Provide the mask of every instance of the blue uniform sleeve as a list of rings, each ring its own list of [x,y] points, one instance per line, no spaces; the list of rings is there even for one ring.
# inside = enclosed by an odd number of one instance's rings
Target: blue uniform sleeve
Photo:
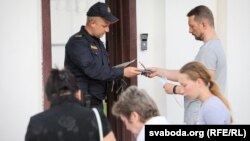
[[[89,47],[89,43],[85,40],[76,40],[72,39],[67,45],[66,48],[68,55],[72,62],[74,62],[75,66],[78,66],[78,70],[79,68],[84,74],[93,79],[102,80],[111,80],[116,78],[123,77],[123,72],[124,68],[112,68],[109,64],[108,59],[108,55],[106,51],[107,50],[101,50],[101,49],[94,51],[92,51]]]

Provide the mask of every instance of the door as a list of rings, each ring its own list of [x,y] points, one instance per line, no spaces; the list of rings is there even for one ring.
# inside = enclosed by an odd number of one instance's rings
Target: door
[[[118,17],[119,21],[115,24],[111,25],[109,34],[107,32],[107,38],[106,42],[108,51],[110,55],[110,64],[115,65],[137,58],[137,39],[136,34],[137,36],[136,27],[136,0],[106,0],[106,2],[110,7],[113,14]],[[120,119],[115,118],[111,113],[111,109],[114,102],[119,97],[120,91],[116,92],[118,88],[119,90],[120,85],[115,85],[115,86],[112,92],[110,87],[109,89],[107,102],[108,108],[108,117],[111,123],[114,132],[118,141],[134,141],[135,137],[128,131],[127,131],[125,126]],[[137,78],[130,79],[125,79],[127,86],[132,85],[137,85]],[[136,66],[136,63],[133,63],[133,66]]]
[[[137,57],[136,29],[136,0],[106,0],[106,2],[110,7],[113,14],[119,18],[119,21],[111,26],[110,31],[106,36],[106,46],[108,51],[110,55],[110,61],[111,65],[121,64],[122,62],[131,60]],[[51,6],[52,6],[58,10],[67,10],[62,13],[67,14],[74,12],[78,13],[79,3],[77,5],[78,0],[72,1],[73,5],[68,7],[62,2],[70,2],[66,0],[53,0],[53,6],[51,4],[51,0],[41,0],[42,4],[42,14],[43,46],[42,48],[43,52],[43,83],[45,84],[49,73],[52,67],[63,67],[64,53],[64,48],[66,41],[66,36],[70,37],[71,34],[78,31],[80,27],[78,24],[68,25],[72,28],[67,30],[63,33],[69,33],[66,35],[61,35],[57,33],[51,33],[51,31],[62,32],[53,28],[55,27],[63,29],[60,25],[52,22],[51,17],[56,16],[56,13],[51,14]],[[117,100],[119,94],[113,93],[119,88],[115,87],[113,92],[109,91],[108,93],[107,106],[107,115],[117,139],[117,141],[134,141],[135,139],[133,135],[127,130],[122,122],[111,114],[111,109],[113,102]],[[137,78],[131,79],[125,79],[127,86],[137,84]],[[77,16],[83,21],[75,21],[78,22],[85,23],[84,20],[86,11],[79,14],[82,14]],[[44,109],[46,109],[50,106],[44,94]],[[84,1],[89,6],[96,2],[90,1]],[[68,15],[69,18],[73,18],[78,15]],[[135,66],[136,62],[132,65]],[[64,36],[59,38],[58,36]],[[87,7],[85,4],[85,8]]]

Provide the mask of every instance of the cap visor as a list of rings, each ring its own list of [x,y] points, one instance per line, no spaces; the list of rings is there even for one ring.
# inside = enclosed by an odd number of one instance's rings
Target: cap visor
[[[114,23],[118,21],[119,19],[114,16],[110,16],[112,15],[104,17],[105,19],[112,23]]]

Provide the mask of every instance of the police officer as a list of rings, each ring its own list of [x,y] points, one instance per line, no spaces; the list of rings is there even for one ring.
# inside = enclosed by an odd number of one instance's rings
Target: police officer
[[[110,8],[104,3],[98,2],[89,8],[87,13],[87,17],[86,26],[82,26],[79,32],[70,37],[66,45],[65,54],[65,67],[73,73],[77,80],[79,86],[82,92],[90,95],[90,101],[91,107],[103,108],[102,101],[106,97],[107,81],[115,79],[124,77],[132,77],[136,76],[141,73],[140,70],[134,67],[116,68],[111,67],[109,64],[108,54],[105,48],[103,42],[99,39],[107,32],[109,32],[109,25],[114,23],[119,20],[114,16],[112,14]]]

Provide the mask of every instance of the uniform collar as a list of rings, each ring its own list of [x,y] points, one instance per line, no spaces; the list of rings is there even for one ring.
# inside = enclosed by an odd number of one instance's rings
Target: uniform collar
[[[80,32],[85,38],[86,36],[86,39],[90,42],[97,44],[98,44],[99,41],[100,43],[100,39],[90,35],[85,28],[85,26],[81,26]]]

